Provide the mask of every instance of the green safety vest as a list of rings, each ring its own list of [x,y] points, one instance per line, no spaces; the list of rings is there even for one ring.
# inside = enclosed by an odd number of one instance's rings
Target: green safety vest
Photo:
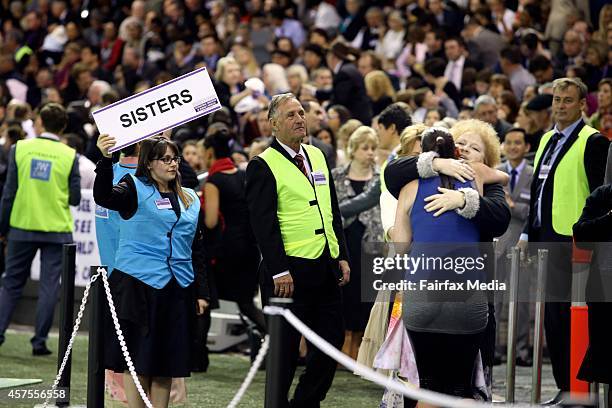
[[[552,205],[552,223],[554,231],[559,235],[572,236],[573,232],[572,227],[578,220],[582,212],[587,198],[590,194],[588,179],[584,165],[586,145],[590,136],[599,132],[590,126],[585,125],[580,131],[576,140],[557,165],[554,175]],[[554,129],[543,135],[535,156],[534,169],[538,169],[542,154],[547,144],[554,133]]]
[[[49,232],[72,232],[73,222],[69,207],[69,178],[76,154],[75,150],[57,141],[40,138],[17,141],[15,155],[17,170],[18,187],[10,216],[10,226],[16,228],[32,231]]]
[[[327,243],[332,258],[339,258],[339,247],[337,238],[333,229],[333,223],[332,206],[330,192],[330,173],[323,154],[318,148],[308,145],[302,145],[310,161],[311,169],[311,174],[317,174],[325,178],[325,182],[317,182],[313,185],[295,165],[274,148],[269,148],[259,155],[267,164],[275,177],[277,193],[277,214],[286,255],[308,259],[315,259],[321,256]]]

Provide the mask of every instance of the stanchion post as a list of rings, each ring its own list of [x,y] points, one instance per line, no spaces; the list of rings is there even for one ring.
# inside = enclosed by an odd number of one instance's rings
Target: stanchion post
[[[510,403],[514,402],[515,392],[515,375],[516,363],[515,359],[516,353],[516,333],[518,306],[519,269],[520,265],[520,249],[514,246],[511,250],[511,266],[510,277],[509,310],[507,338],[507,359],[506,382],[506,403]]]
[[[539,404],[541,399],[542,361],[543,338],[544,326],[544,316],[545,306],[548,252],[548,249],[538,249],[537,280],[535,306],[534,341],[532,376],[532,388],[531,403],[535,404]]]
[[[87,408],[104,408],[104,381],[105,377],[104,364],[104,318],[106,307],[106,298],[102,276],[100,276],[92,283],[89,296],[90,311],[89,334],[88,363],[87,396]],[[94,276],[97,272],[98,266],[91,266],[90,272],[90,276]],[[107,266],[101,266],[106,270]]]
[[[61,277],[60,320],[58,350],[58,371],[61,366],[64,356],[67,350],[74,324],[74,287],[76,268],[75,264],[76,260],[76,244],[64,244],[62,250],[62,272]],[[71,376],[71,355],[66,364],[62,376],[58,384],[58,388],[70,388]],[[56,401],[57,406],[68,406],[70,402],[68,398]]]
[[[287,397],[283,392],[281,385],[286,379],[282,377],[284,372],[283,367],[289,363],[286,359],[286,355],[285,351],[287,346],[285,341],[287,330],[291,329],[290,328],[283,315],[268,315],[268,325],[270,344],[267,358],[266,369],[265,408],[280,408],[286,405]],[[293,303],[292,299],[286,298],[270,298],[270,305],[286,308]]]

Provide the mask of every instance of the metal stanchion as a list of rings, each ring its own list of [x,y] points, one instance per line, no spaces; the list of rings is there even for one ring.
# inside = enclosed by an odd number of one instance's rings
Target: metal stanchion
[[[506,403],[510,403],[514,402],[515,387],[516,353],[516,333],[518,306],[519,266],[520,268],[520,249],[514,246],[511,250],[511,259],[510,284],[509,303],[508,331],[507,342],[507,359],[506,382]]]
[[[537,287],[536,295],[535,312],[534,343],[532,377],[532,390],[531,401],[534,405],[540,403],[541,397],[542,358],[544,313],[545,309],[548,249],[538,249],[538,256]]]
[[[87,408],[100,408],[104,407],[104,382],[105,378],[104,361],[104,318],[106,310],[106,298],[102,276],[101,276],[92,283],[90,290],[89,298],[90,310],[89,333],[88,362],[87,397]],[[98,266],[91,266],[90,271],[90,276],[94,276],[97,272]],[[107,269],[106,265],[101,267]]]
[[[287,397],[283,392],[281,385],[283,381],[288,381],[283,376],[284,370],[283,369],[284,365],[289,364],[285,357],[286,344],[285,340],[285,335],[290,328],[282,315],[270,315],[268,318],[268,326],[270,342],[266,365],[265,408],[279,408],[286,405]],[[286,298],[270,298],[270,306],[287,307],[293,303],[292,299]]]
[[[598,382],[594,382],[589,384],[589,390],[590,394],[589,397],[593,402],[595,407],[599,407],[599,384]]]
[[[76,258],[76,244],[64,244],[62,250],[61,298],[60,303],[60,320],[58,350],[58,372],[61,365],[69,343],[74,323],[74,287],[76,268],[75,264]],[[69,389],[71,380],[71,356],[67,361],[61,378],[58,384],[58,388],[64,388]],[[56,401],[56,406],[67,406],[70,404],[69,397]]]

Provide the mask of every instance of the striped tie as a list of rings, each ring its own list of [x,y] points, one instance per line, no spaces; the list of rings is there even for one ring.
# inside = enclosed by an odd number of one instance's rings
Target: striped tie
[[[294,160],[297,166],[304,175],[308,178],[308,176],[304,161],[304,157],[300,154],[297,154],[294,158]]]

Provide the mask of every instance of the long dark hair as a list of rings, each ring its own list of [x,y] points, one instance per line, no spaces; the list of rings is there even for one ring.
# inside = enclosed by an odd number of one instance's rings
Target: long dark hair
[[[203,143],[205,148],[212,148],[214,152],[215,159],[219,159],[231,157],[233,151],[233,146],[235,142],[233,137],[227,129],[220,129],[206,136]]]
[[[421,144],[422,148],[422,152],[434,151],[438,154],[440,158],[449,158],[456,159],[456,149],[453,137],[447,129],[437,127],[433,127],[422,132],[422,139]],[[454,189],[454,178],[441,174],[440,176],[441,182],[441,186],[448,189]]]
[[[159,186],[153,178],[149,168],[150,163],[154,160],[162,158],[165,154],[168,147],[172,150],[175,155],[179,157],[179,150],[177,145],[173,142],[161,136],[158,136],[143,140],[140,144],[140,149],[137,168],[135,174],[136,177],[145,177],[149,183],[154,185],[159,191]],[[183,205],[187,208],[192,204],[193,198],[182,190],[180,172],[177,172],[176,178],[168,184],[171,191],[177,194]]]

